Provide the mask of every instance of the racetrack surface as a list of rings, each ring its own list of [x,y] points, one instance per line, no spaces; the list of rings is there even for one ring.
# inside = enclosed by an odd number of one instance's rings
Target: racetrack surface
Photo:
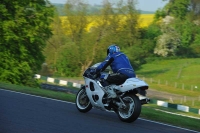
[[[109,112],[93,109],[87,113],[81,113],[76,109],[75,104],[62,101],[35,96],[3,90],[0,89],[0,133],[194,133],[195,131],[185,129],[163,124],[158,123],[138,118],[134,123],[129,123],[121,122],[115,113]]]

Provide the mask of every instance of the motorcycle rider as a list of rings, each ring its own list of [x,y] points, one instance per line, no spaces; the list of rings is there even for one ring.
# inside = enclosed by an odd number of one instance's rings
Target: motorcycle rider
[[[120,52],[120,50],[119,46],[113,44],[109,46],[107,50],[107,56],[105,60],[96,68],[95,73],[98,73],[104,66],[109,60],[111,58],[113,58],[114,59],[110,66],[113,72],[107,76],[106,76],[102,79],[104,84],[104,88],[107,92],[108,94],[108,98],[116,98],[117,95],[116,95],[115,91],[111,88],[109,88],[109,84],[114,84],[119,85],[123,83],[126,79],[130,78],[135,77],[134,69],[132,67],[128,58],[124,53]]]

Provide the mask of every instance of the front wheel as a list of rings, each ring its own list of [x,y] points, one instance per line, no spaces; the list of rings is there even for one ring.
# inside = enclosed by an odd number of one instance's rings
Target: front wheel
[[[83,113],[90,111],[92,108],[91,102],[90,102],[88,97],[84,88],[81,88],[78,92],[76,96],[76,105],[77,109],[81,112],[85,112]]]
[[[121,121],[128,122],[132,122],[136,120],[139,116],[141,112],[141,103],[138,97],[139,96],[137,96],[134,94],[127,94],[123,96],[122,99],[126,106],[126,107],[118,109],[116,113],[117,113],[119,118],[120,118]]]

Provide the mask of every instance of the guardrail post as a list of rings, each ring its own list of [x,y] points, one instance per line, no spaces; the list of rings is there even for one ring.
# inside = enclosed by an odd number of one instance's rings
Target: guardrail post
[[[166,85],[168,85],[168,81],[166,81]]]
[[[182,88],[184,91],[184,84],[182,84]]]
[[[192,98],[192,106],[194,106],[195,102],[194,98],[193,100]]]
[[[184,102],[188,101],[187,100],[185,95],[184,98]]]
[[[175,81],[175,88],[177,88],[177,83]]]

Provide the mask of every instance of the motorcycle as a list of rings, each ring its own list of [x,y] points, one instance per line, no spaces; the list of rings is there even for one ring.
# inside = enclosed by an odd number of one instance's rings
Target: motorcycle
[[[98,63],[90,67],[84,72],[83,76],[85,81],[85,85],[83,85],[76,95],[76,106],[79,111],[85,113],[91,110],[93,107],[99,109],[106,111],[114,111],[118,116],[121,121],[126,122],[130,122],[128,123],[135,121],[139,116],[141,112],[142,105],[144,104],[148,104],[150,100],[150,99],[145,96],[146,95],[146,91],[148,88],[148,84],[144,81],[138,78],[129,78],[123,83],[119,85],[113,84],[109,85],[110,88],[113,88],[117,95],[117,97],[115,98],[108,98],[108,96],[107,92],[103,86],[99,75],[107,75],[110,70],[108,65],[112,63],[112,59],[107,62],[107,63],[97,75],[95,75],[91,74],[91,70],[93,70],[101,63]]]

